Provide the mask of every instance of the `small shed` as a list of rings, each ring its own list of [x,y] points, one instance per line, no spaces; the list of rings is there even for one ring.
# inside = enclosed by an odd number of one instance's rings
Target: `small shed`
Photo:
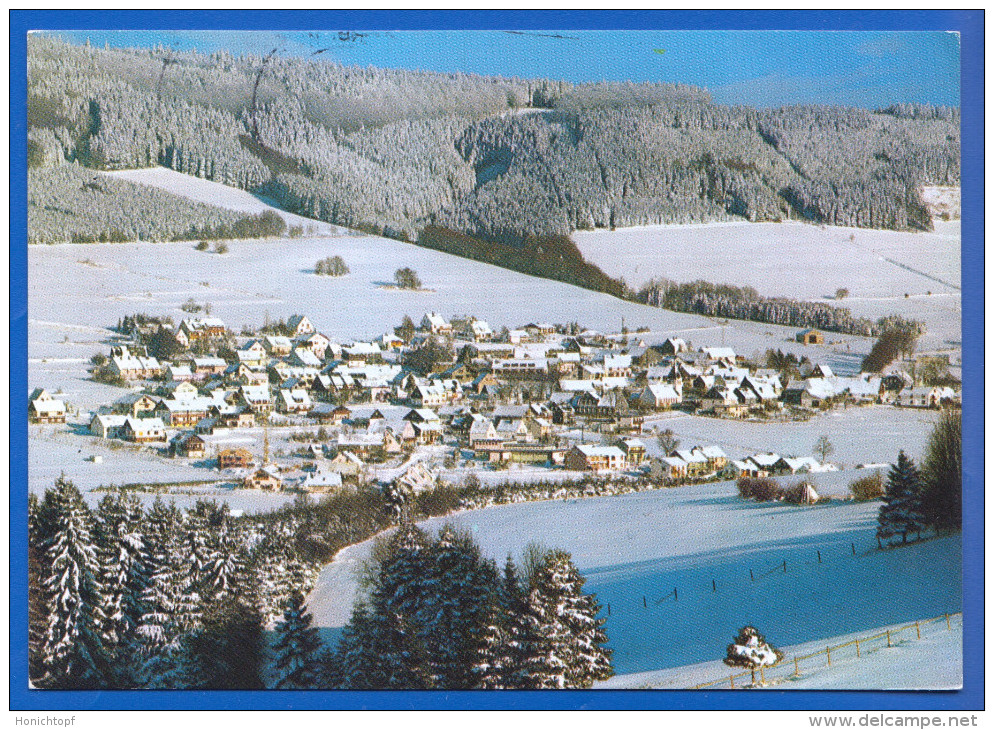
[[[824,335],[819,331],[815,329],[806,329],[796,333],[796,341],[805,345],[824,345]]]

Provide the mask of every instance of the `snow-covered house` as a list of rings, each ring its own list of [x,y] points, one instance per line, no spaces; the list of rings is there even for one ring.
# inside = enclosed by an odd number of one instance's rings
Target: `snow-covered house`
[[[339,450],[338,454],[328,462],[327,469],[343,477],[348,477],[355,478],[362,474],[366,464],[355,454],[351,451],[345,450]]]
[[[160,418],[148,418],[142,419],[127,417],[121,431],[121,439],[135,443],[142,443],[165,442],[166,438],[165,426]]]
[[[669,337],[657,347],[663,355],[673,355],[685,352],[689,349],[686,341],[680,338]]]
[[[682,403],[682,396],[673,385],[667,383],[653,382],[646,386],[639,392],[637,397],[639,406],[646,409],[653,410],[661,410],[671,408]]]
[[[331,470],[322,469],[305,475],[299,485],[303,489],[309,492],[330,492],[342,488],[342,474]]]
[[[417,494],[429,490],[435,486],[436,480],[436,476],[423,462],[417,462],[411,466],[400,476],[396,480],[397,485],[402,489],[413,494]]]
[[[452,325],[441,316],[434,312],[424,314],[422,321],[421,319],[420,327],[423,331],[430,332],[434,334],[452,334]]]
[[[307,335],[315,332],[317,330],[305,315],[292,315],[287,322],[287,326],[293,337],[298,337]]]
[[[277,398],[277,411],[290,414],[307,414],[313,406],[311,399],[307,391],[302,388],[297,388],[293,389],[280,389]]]
[[[752,468],[748,470],[748,476],[768,476],[775,472],[777,463],[779,462],[781,457],[777,454],[772,452],[752,455],[743,460],[746,464],[751,464]]]
[[[173,456],[183,458],[203,458],[206,453],[206,443],[198,436],[189,433],[178,435],[171,440],[169,446],[169,451]]]
[[[66,406],[63,400],[56,399],[44,389],[38,388],[29,395],[29,422],[34,423],[66,423]]]
[[[111,375],[122,380],[128,380],[151,379],[161,376],[163,372],[162,366],[156,358],[137,356],[126,353],[119,356],[113,356],[107,366]]]
[[[255,413],[267,413],[273,410],[274,404],[268,385],[245,385],[240,388],[239,393],[242,403]]]
[[[727,347],[709,347],[701,347],[699,351],[705,355],[709,360],[716,361],[721,361],[733,366],[736,360],[736,355],[733,348]]]
[[[309,347],[297,347],[292,352],[289,359],[289,365],[298,367],[320,369],[322,362]]]
[[[288,356],[292,349],[292,343],[289,337],[281,335],[268,335],[263,338],[262,344],[264,348],[271,357],[276,358],[282,358]]]
[[[571,447],[567,452],[565,458],[565,467],[570,470],[579,471],[592,471],[597,472],[607,470],[622,470],[628,467],[625,454],[618,446],[601,446],[582,444]]]
[[[493,331],[488,323],[482,320],[471,318],[466,323],[461,332],[463,337],[474,342],[482,342],[489,341],[494,335]]]
[[[688,476],[688,464],[680,458],[675,456],[665,456],[660,461],[663,476],[672,479],[684,478]]]
[[[265,347],[259,340],[251,340],[245,344],[235,352],[237,360],[240,364],[244,364],[253,367],[260,367],[265,366],[268,362],[269,357]]]
[[[669,455],[677,457],[687,464],[688,474],[692,476],[703,474],[709,471],[709,461],[702,451],[693,449],[686,449],[682,450],[675,450]]]
[[[114,438],[121,438],[124,425],[128,416],[113,414],[94,414],[90,421],[89,427],[90,433],[97,437],[109,439]]]
[[[625,454],[627,463],[632,466],[638,466],[646,459],[646,446],[644,442],[638,439],[624,439],[618,442],[618,446]]]
[[[328,337],[318,332],[314,332],[297,339],[297,346],[309,348],[317,358],[323,361],[326,355],[332,348],[332,342]],[[341,355],[341,351],[339,347],[337,352],[332,351],[333,356],[337,357]]]
[[[195,374],[189,365],[173,363],[166,367],[165,372],[165,377],[167,381],[180,382],[188,382],[194,380]]]
[[[207,377],[224,373],[227,367],[227,362],[221,358],[214,356],[193,357],[193,370],[195,375],[199,377]]]
[[[276,465],[266,465],[255,470],[243,479],[242,486],[247,489],[259,489],[275,491],[283,488],[283,480]]]
[[[230,448],[219,451],[216,458],[218,469],[241,468],[246,468],[251,466],[254,462],[254,457],[252,453],[246,449],[242,448]]]
[[[224,322],[218,318],[206,317],[208,318],[188,318],[182,320],[175,335],[177,341],[184,347],[189,347],[197,342],[225,337],[226,329]]]

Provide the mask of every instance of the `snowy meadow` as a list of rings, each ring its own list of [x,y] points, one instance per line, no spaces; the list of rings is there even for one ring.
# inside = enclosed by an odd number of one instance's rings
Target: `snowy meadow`
[[[794,645],[961,610],[959,538],[945,538],[880,552],[874,537],[878,503],[832,503],[807,507],[750,503],[739,499],[731,482],[622,496],[504,506],[426,521],[421,527],[435,531],[447,523],[468,530],[487,555],[502,563],[508,553],[519,557],[530,542],[568,551],[602,605],[616,673],[622,675],[690,665],[721,657],[729,638],[740,625],[756,625],[777,645]],[[321,573],[308,605],[328,639],[334,638],[349,619],[361,566],[371,553],[373,540],[344,549]],[[920,687],[937,686],[924,670],[918,677]],[[684,688],[705,680],[688,673]],[[819,688],[813,678],[806,688]],[[836,688],[849,686],[837,679]]]

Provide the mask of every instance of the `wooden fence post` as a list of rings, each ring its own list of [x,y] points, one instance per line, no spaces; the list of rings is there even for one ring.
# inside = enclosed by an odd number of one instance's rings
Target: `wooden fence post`
[[[817,554],[818,563],[820,564],[822,563],[822,559],[821,555],[820,550],[816,550]]]
[[[855,546],[854,542],[852,543],[851,544],[852,553],[855,557],[856,553]]]
[[[799,672],[798,659],[795,655],[794,659],[794,663],[795,669],[794,676],[798,677],[800,676]]]
[[[733,690],[735,688],[734,681],[734,675],[730,675],[730,686]]]
[[[673,594],[674,596],[674,600],[677,601],[678,601],[678,595],[677,588],[674,588]]]
[[[888,629],[886,633],[887,635],[887,646],[890,647],[892,646],[891,641],[891,633],[889,629]]]
[[[917,637],[920,641],[921,637],[920,624],[919,620],[916,620],[916,625],[915,623],[916,629]]]
[[[645,608],[647,608],[647,599],[644,595],[643,597],[643,603]]]
[[[831,647],[826,647],[827,661],[828,667],[831,667]]]
[[[861,656],[859,641],[858,637],[855,641],[856,648],[857,654],[857,658],[860,658]]]
[[[786,573],[787,571],[787,564],[785,559],[783,562],[783,572]]]
[[[878,549],[882,549],[882,544],[881,539],[879,535],[877,535]]]
[[[716,582],[714,579],[712,580],[713,592],[716,592]]]
[[[611,606],[609,602],[607,605],[607,610],[608,616],[611,616]]]
[[[753,570],[751,568],[749,570],[751,582],[752,581],[756,580],[754,578]]]
[[[949,614],[947,613],[945,614],[944,614],[947,625],[947,630],[951,630],[950,619]]]
[[[765,682],[765,674],[763,666],[761,664],[760,668],[761,678],[761,682],[763,685],[767,684]]]

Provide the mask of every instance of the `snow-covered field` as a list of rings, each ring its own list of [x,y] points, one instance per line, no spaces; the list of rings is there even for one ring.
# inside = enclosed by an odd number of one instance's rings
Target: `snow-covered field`
[[[789,646],[810,642],[822,643],[834,637],[961,610],[961,546],[959,538],[932,539],[909,547],[878,551],[874,536],[878,503],[859,504],[840,502],[810,507],[744,502],[735,495],[734,484],[724,483],[602,498],[509,505],[430,520],[423,524],[434,531],[447,521],[471,532],[486,554],[501,562],[508,553],[519,557],[530,541],[568,550],[602,604],[617,673],[629,674],[690,665],[722,658],[726,644],[740,626],[752,623],[776,645]],[[330,640],[347,621],[356,592],[356,575],[372,546],[370,541],[344,549],[322,572],[308,604]],[[924,669],[913,678],[916,687],[949,686]],[[843,676],[833,686],[846,687]]]
[[[947,625],[944,619],[921,625],[921,640],[913,626],[906,623],[790,646],[779,646],[786,656],[781,665],[766,672],[767,689],[879,689],[900,690],[920,688],[926,673],[931,689],[957,689],[963,685],[963,635],[962,616],[953,615]],[[730,669],[720,659],[699,664],[656,671],[618,675],[594,686],[599,689],[686,689],[727,677],[742,670]],[[825,649],[849,644],[858,638],[862,644],[858,656],[854,645],[832,650],[832,665],[828,667]],[[793,657],[805,657],[816,652],[821,654],[799,663],[800,676],[793,676]],[[732,689],[732,680],[726,679],[704,689]],[[878,636],[889,629],[892,633],[892,645],[888,647],[885,639]],[[750,682],[739,677],[737,689]]]
[[[683,447],[718,445],[732,458],[740,458],[760,452],[773,452],[789,456],[812,456],[815,442],[821,435],[827,435],[835,449],[829,460],[841,465],[894,462],[900,448],[918,461],[923,456],[928,436],[939,416],[938,411],[872,405],[835,410],[819,414],[808,421],[771,424],[767,423],[713,418],[676,412],[660,415],[645,421],[645,431],[672,429]],[[650,434],[642,438],[651,455],[662,455]]]
[[[92,491],[102,486],[130,484],[153,485],[183,483],[153,491],[135,492],[148,507],[157,495],[184,508],[203,498],[224,502],[231,508],[252,512],[270,511],[293,501],[297,495],[290,493],[277,493],[237,488],[214,469],[193,465],[182,459],[173,459],[157,455],[149,449],[128,446],[121,442],[74,434],[66,426],[54,425],[29,426],[28,471],[28,490],[40,496],[51,487],[60,475],[65,475],[82,491],[88,503],[93,507],[104,496],[104,492]],[[225,436],[205,436],[209,446],[222,446]],[[91,462],[92,456],[101,456],[102,463]],[[242,438],[240,445],[255,438]],[[214,482],[202,486],[194,483]]]
[[[635,288],[653,278],[662,277],[680,282],[698,280],[752,286],[764,296],[781,296],[814,301],[829,301],[841,287],[849,290],[849,296],[837,304],[850,308],[855,315],[873,318],[895,313],[925,321],[929,332],[922,346],[939,349],[948,341],[961,341],[960,261],[961,261],[960,221],[935,221],[934,233],[913,233],[810,225],[797,222],[773,223],[736,222],[686,225],[661,225],[574,233],[573,238],[585,258],[610,275],[622,277]]]

